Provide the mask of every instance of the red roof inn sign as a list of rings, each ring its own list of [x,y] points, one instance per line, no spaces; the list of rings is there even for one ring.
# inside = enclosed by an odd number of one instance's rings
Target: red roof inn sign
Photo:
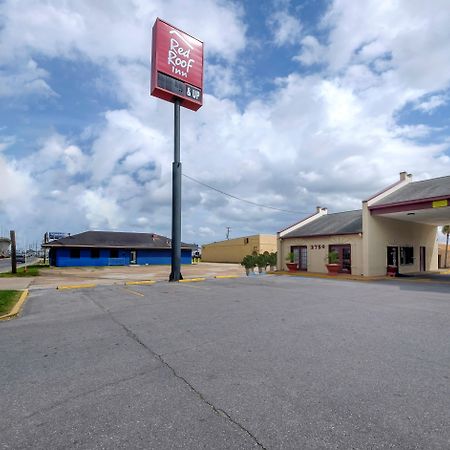
[[[178,97],[181,101],[181,106],[196,111],[202,106],[203,80],[203,42],[202,42],[158,18],[153,27],[152,56],[151,95],[172,102]]]

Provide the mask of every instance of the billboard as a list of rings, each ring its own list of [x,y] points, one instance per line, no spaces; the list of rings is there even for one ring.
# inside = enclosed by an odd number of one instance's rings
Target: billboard
[[[152,54],[151,95],[172,102],[177,98],[181,100],[181,106],[196,111],[202,106],[203,94],[203,42],[195,38],[158,18],[153,27]]]
[[[58,232],[46,232],[44,236],[44,243],[53,242],[51,241],[57,240],[70,236],[70,233]]]

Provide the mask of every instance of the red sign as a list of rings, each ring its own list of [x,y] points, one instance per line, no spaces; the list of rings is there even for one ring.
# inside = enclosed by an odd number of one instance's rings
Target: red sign
[[[203,92],[203,42],[189,35],[175,27],[157,18],[153,27],[152,58],[151,95],[172,102],[178,97],[181,101],[181,106],[196,111],[202,106]]]

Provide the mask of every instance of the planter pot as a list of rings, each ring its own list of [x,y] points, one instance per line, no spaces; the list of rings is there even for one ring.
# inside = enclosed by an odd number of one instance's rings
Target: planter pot
[[[288,269],[288,271],[292,272],[296,272],[298,269],[297,270],[297,266],[298,268],[297,263],[286,263],[286,265]]]
[[[326,265],[328,272],[329,275],[337,275],[339,271],[340,267],[340,265],[338,264],[326,264]]]
[[[276,266],[270,266],[270,271],[272,272],[276,271]]]
[[[398,269],[396,266],[387,266],[387,276],[394,277],[397,275]]]

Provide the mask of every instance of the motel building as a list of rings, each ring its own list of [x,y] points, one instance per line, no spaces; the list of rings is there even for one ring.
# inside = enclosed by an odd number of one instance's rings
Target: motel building
[[[414,182],[411,175],[402,171],[399,181],[362,202],[362,209],[329,214],[326,208],[318,207],[314,214],[291,226],[277,233],[278,270],[286,270],[286,257],[290,251],[294,253],[297,270],[321,273],[327,273],[326,263],[328,254],[333,250],[339,254],[339,272],[348,274],[368,276],[381,276],[393,271],[398,274],[410,274],[438,270],[438,226],[450,224],[450,176]]]
[[[151,233],[96,231],[88,231],[72,235],[43,244],[43,248],[49,249],[49,262],[51,266],[61,267],[100,266],[156,265],[162,265],[171,264],[171,240],[167,237]],[[181,243],[181,264],[191,264],[193,245]]]

